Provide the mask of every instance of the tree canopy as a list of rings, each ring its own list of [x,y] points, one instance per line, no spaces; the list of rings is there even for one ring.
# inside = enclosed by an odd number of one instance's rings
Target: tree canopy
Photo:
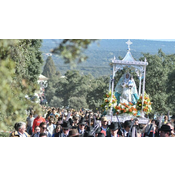
[[[22,39],[20,40],[0,40],[0,66],[1,86],[0,97],[1,101],[0,110],[1,111],[0,116],[0,129],[12,129],[15,122],[20,121],[25,121],[26,117],[26,110],[29,106],[33,105],[29,100],[25,99],[25,95],[32,95],[39,87],[37,83],[38,76],[41,72],[41,66],[43,62],[42,58],[42,54],[40,50],[41,45],[43,40],[32,40]]]

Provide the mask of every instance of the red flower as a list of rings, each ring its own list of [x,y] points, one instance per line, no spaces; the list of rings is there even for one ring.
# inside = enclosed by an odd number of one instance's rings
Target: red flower
[[[132,112],[132,109],[129,109],[129,112]]]

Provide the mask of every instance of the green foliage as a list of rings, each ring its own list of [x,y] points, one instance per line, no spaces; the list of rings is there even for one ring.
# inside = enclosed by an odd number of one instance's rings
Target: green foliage
[[[50,106],[57,107],[61,107],[63,104],[63,99],[61,98],[55,97],[57,96],[51,96],[53,97],[50,101]]]
[[[168,111],[174,112],[172,106],[170,102],[170,91],[173,92],[173,89],[172,89],[168,91],[168,87],[172,87],[172,85],[173,81],[171,81],[168,79],[172,76],[171,73],[174,69],[173,64],[174,66],[175,60],[175,55],[167,55],[163,53],[161,49],[160,49],[156,55],[151,55],[149,54],[150,53],[144,54],[144,56],[147,60],[149,64],[147,67],[146,80],[146,91],[150,96],[151,100],[153,103],[152,108],[153,106],[153,113],[157,112],[161,114],[162,113],[167,114]],[[144,60],[143,56],[140,60]]]
[[[49,56],[46,61],[43,71],[43,73],[42,74],[48,78],[53,78],[56,74],[57,73],[59,76],[59,72],[57,72],[56,73],[56,68],[51,56]]]
[[[86,98],[84,97],[71,97],[70,99],[69,97],[68,104],[69,107],[74,109],[78,111],[79,110],[83,107],[84,108],[88,108],[87,101],[86,103]]]
[[[8,59],[6,60],[1,61],[0,76],[1,77],[0,82],[1,86],[0,87],[0,112],[1,110],[0,117],[0,128],[3,129],[7,129],[7,127],[13,126],[14,122],[17,120],[22,120],[21,116],[22,116],[26,114],[25,110],[27,107],[27,102],[25,102],[26,100],[24,97],[24,95],[19,88],[16,88],[17,84],[13,79],[13,78],[15,74],[15,65],[13,61]]]
[[[67,71],[65,75],[65,78],[59,78],[56,80],[50,79],[48,84],[48,88],[46,90],[46,96],[50,105],[53,106],[53,104],[56,104],[56,106],[61,107],[62,105],[64,106],[68,106],[75,109],[85,108],[89,108],[95,110],[99,107],[103,99],[103,95],[108,89],[109,81],[109,77],[101,77],[96,79],[91,75],[82,75],[77,71],[73,70],[71,71]]]
[[[38,77],[40,73],[41,69],[40,69],[43,61],[42,58],[41,51],[39,50],[42,42],[42,40],[29,40],[26,39],[22,40],[0,40],[0,78],[1,76],[0,83],[1,83],[0,90],[0,129],[7,130],[12,130],[15,122],[22,121],[26,121],[26,110],[28,107],[33,105],[29,100],[25,99],[25,94],[32,95],[37,90],[39,89],[37,82]]]
[[[89,89],[89,93],[87,95],[87,102],[89,106],[90,109],[94,109],[95,111],[100,109],[100,105],[103,103],[103,99],[104,93],[105,95],[108,91],[109,87],[109,77],[105,76],[101,77],[100,77],[96,79],[93,79],[93,80],[91,84],[91,88]]]

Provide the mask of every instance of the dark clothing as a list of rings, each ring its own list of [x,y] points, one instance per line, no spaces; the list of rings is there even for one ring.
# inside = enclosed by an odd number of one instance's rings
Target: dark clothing
[[[69,134],[66,136],[64,134],[61,130],[60,132],[54,134],[56,135],[53,137],[67,137],[69,136]]]

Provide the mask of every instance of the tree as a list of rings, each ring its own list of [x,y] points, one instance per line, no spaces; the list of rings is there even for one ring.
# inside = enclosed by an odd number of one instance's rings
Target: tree
[[[84,108],[88,108],[87,101],[86,103],[86,98],[82,96],[83,97],[73,97],[69,98],[68,103],[69,108],[72,108],[78,111],[79,110],[83,107]]]
[[[59,98],[55,96],[51,99],[50,104],[50,106],[56,107],[60,107],[63,106],[63,99],[61,98]]]
[[[46,61],[43,71],[43,73],[42,74],[48,78],[53,78],[56,74],[56,68],[51,56],[49,56]]]
[[[169,109],[170,110],[169,106],[167,102],[168,95],[167,93],[168,67],[167,61],[165,55],[161,50],[159,50],[158,55],[150,55],[149,53],[143,54],[145,56],[140,59],[140,60],[144,61],[144,57],[146,58],[149,64],[147,67],[146,76],[146,85],[145,87],[146,91],[150,96],[153,103],[152,105],[153,109],[152,113],[158,112],[159,114],[163,113],[167,113]]]
[[[26,109],[30,106],[32,106],[32,104],[29,100],[25,99],[25,95],[33,94],[34,91],[39,88],[37,83],[37,79],[40,73],[40,68],[42,64],[42,59],[41,52],[38,50],[41,45],[41,40],[0,40],[0,68],[1,84],[0,99],[1,103],[0,110],[1,111],[0,116],[0,129],[11,130],[15,122],[22,121],[26,121]]]
[[[92,80],[91,85],[89,89],[89,91],[87,95],[87,102],[89,106],[89,108],[95,111],[100,109],[100,105],[102,104],[103,100],[103,96],[108,92],[109,88],[109,77],[105,76],[101,77],[98,77],[100,78],[94,79]]]

